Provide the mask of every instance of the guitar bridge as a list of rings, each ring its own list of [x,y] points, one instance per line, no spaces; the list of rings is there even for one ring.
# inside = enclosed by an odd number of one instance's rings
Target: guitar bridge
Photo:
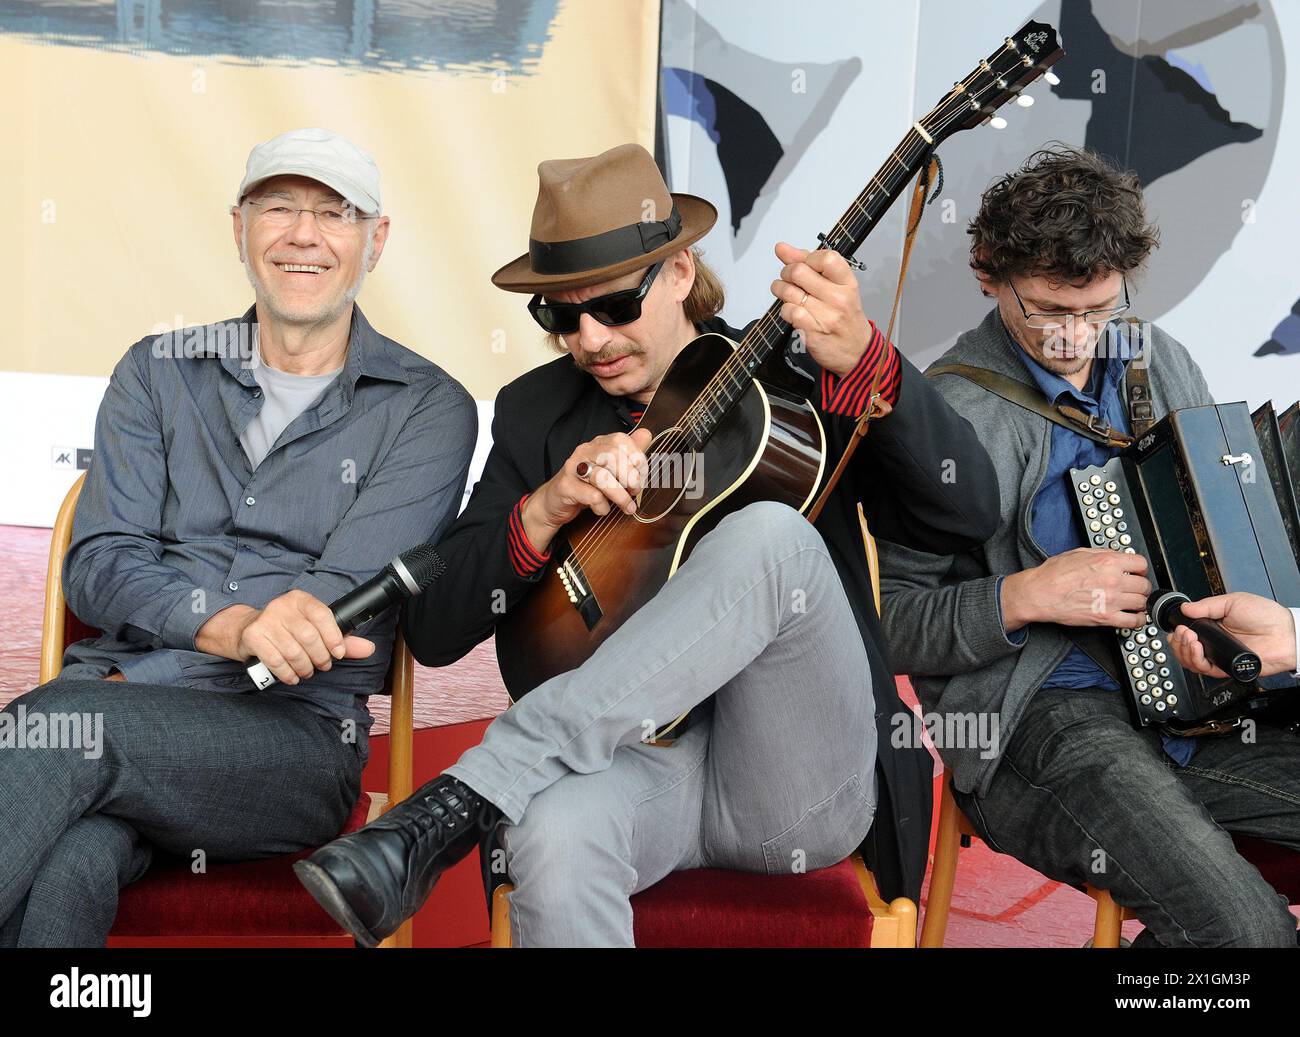
[[[557,564],[555,572],[564,587],[568,597],[583,619],[588,631],[592,630],[603,616],[603,612],[592,590],[579,560],[572,550],[571,546],[566,541],[557,548]]]

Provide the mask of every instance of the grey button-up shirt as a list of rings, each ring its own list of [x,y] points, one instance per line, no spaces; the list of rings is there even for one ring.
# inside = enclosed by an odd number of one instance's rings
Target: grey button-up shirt
[[[462,386],[438,367],[373,330],[355,307],[345,367],[319,400],[290,423],[254,471],[238,438],[264,401],[251,369],[256,316],[252,308],[238,319],[144,339],[132,346],[113,372],[97,417],[94,454],[78,505],[63,577],[69,608],[104,635],[74,644],[65,652],[65,677],[101,677],[116,667],[131,681],[204,688],[215,692],[273,694],[303,700],[320,715],[352,722],[364,757],[371,720],[364,698],[382,688],[394,637],[395,613],[383,614],[356,632],[377,643],[370,659],[335,661],[332,668],[292,687],[278,684],[256,693],[243,664],[195,651],[195,633],[217,611],[237,603],[258,607],[295,588],[329,603],[382,569],[393,556],[419,543],[437,540],[458,511],[477,432],[476,403]]]

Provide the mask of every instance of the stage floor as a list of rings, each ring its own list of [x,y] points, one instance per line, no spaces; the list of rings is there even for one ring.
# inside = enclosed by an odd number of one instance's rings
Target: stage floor
[[[1010,858],[995,854],[979,843],[961,852],[947,941],[952,947],[1078,947],[1091,935],[1093,902],[1083,894],[1048,880]],[[497,715],[508,702],[498,674],[490,641],[452,667],[435,670],[417,666],[415,705],[417,782],[448,763],[442,759],[471,728],[464,726]],[[0,676],[0,706],[32,687],[37,679],[43,589],[50,531],[0,525],[0,555],[8,561],[0,570]],[[454,933],[442,930],[436,911],[425,909],[419,920],[416,942],[427,946],[475,943],[486,938],[486,916],[481,921],[481,937],[475,938],[460,924]],[[467,871],[463,882],[441,884],[434,897],[475,897],[473,872]],[[370,704],[376,719],[374,734],[382,736],[388,731],[387,700],[377,695]],[[386,738],[377,738],[373,756],[386,756]],[[1125,934],[1131,937],[1141,927],[1133,921],[1125,924]],[[380,789],[383,784],[368,781],[366,787]],[[482,913],[480,892],[474,912]],[[371,767],[368,777],[380,769]]]

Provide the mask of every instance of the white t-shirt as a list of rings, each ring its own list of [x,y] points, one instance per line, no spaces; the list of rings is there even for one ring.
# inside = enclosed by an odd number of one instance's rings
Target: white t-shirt
[[[288,373],[269,367],[258,352],[258,362],[253,369],[254,377],[264,396],[262,406],[240,435],[240,442],[255,470],[269,452],[282,432],[294,419],[312,406],[339,375],[343,368],[317,375],[298,375]]]

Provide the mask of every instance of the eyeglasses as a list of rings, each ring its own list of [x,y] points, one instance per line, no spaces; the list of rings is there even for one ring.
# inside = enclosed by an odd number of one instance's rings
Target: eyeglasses
[[[650,267],[639,287],[615,292],[593,298],[581,303],[546,303],[541,294],[534,295],[528,305],[529,312],[541,328],[551,334],[563,335],[578,331],[582,314],[586,313],[605,326],[622,326],[640,319],[643,303],[659,270],[663,264],[662,260]]]
[[[1124,300],[1122,305],[1102,310],[1092,310],[1079,314],[1062,314],[1028,313],[1012,281],[1008,282],[1025,318],[1027,326],[1031,328],[1049,330],[1061,330],[1077,316],[1081,317],[1086,323],[1098,325],[1104,324],[1130,309],[1130,300],[1126,277],[1122,276]]]
[[[330,206],[319,210],[307,208],[301,209],[283,205],[270,205],[266,203],[250,200],[248,204],[259,207],[263,221],[274,227],[286,228],[295,224],[301,213],[308,212],[315,216],[318,226],[327,233],[339,233],[360,221],[378,219],[378,216],[361,214],[352,205]]]

